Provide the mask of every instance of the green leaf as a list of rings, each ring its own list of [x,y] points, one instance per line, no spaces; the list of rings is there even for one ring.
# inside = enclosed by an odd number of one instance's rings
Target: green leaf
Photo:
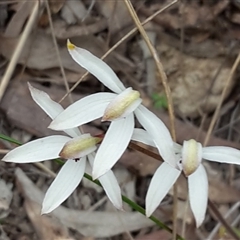
[[[168,108],[168,104],[167,99],[165,95],[160,95],[157,93],[153,93],[151,97],[152,97],[154,107],[158,109],[162,109],[163,108],[167,109]]]

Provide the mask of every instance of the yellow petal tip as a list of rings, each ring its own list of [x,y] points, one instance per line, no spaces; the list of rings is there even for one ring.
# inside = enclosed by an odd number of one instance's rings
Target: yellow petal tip
[[[75,49],[75,45],[71,43],[69,39],[67,41],[67,48],[70,50],[74,50]]]

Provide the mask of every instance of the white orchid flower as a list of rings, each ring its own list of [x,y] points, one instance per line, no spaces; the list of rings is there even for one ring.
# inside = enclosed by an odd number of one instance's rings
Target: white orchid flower
[[[152,120],[152,113],[141,104],[140,93],[129,88],[126,89],[122,83],[110,67],[104,62],[86,50],[77,47],[68,41],[68,50],[73,59],[81,66],[87,70],[92,74],[107,87],[115,93],[96,93],[79,100],[71,105],[54,119],[49,128],[56,130],[63,130],[78,126],[89,122],[101,117],[103,121],[112,121],[101,145],[96,155],[93,166],[93,178],[95,179],[107,172],[118,160],[126,149],[131,139],[134,127],[134,114],[142,125],[155,140],[156,145],[161,155],[170,160],[169,163],[175,166],[175,154],[166,150],[172,146],[170,132],[156,128],[155,124]]]
[[[208,181],[206,172],[204,167],[202,164],[202,159],[223,163],[234,164],[240,164],[240,151],[230,147],[218,146],[202,147],[201,143],[196,142],[196,141],[192,139],[187,141],[184,141],[183,146],[174,143],[172,147],[166,150],[175,154],[176,154],[178,161],[177,163],[179,167],[178,169],[174,168],[167,163],[169,160],[162,156],[165,162],[157,169],[151,181],[146,197],[146,215],[149,217],[161,202],[178,178],[182,170],[188,179],[188,185],[190,205],[198,228],[201,225],[205,217],[208,199]],[[136,129],[132,137],[132,140],[139,141],[156,148],[155,143],[149,134],[145,131],[141,129]],[[155,123],[156,128],[161,130],[160,133],[165,130],[160,129],[164,127],[166,132],[167,129],[155,115]]]
[[[2,160],[6,162],[24,163],[37,162],[57,158],[61,156],[64,158],[68,159],[59,172],[57,176],[47,191],[42,204],[42,214],[48,213],[52,211],[56,208],[69,197],[79,184],[84,175],[87,158],[92,167],[95,156],[96,145],[99,139],[91,136],[90,134],[81,134],[78,128],[73,128],[65,131],[70,137],[58,135],[49,136],[32,141],[16,148],[9,152]],[[54,118],[64,110],[62,106],[51,99],[45,92],[35,89],[29,83],[29,88],[33,99],[45,112],[52,120]],[[117,209],[122,209],[122,204],[121,191],[115,176],[112,171],[108,171],[105,175],[101,176],[99,180],[110,200]]]

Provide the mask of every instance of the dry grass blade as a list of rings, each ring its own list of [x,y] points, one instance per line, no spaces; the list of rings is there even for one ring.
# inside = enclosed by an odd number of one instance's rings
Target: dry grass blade
[[[173,104],[171,95],[171,91],[168,84],[167,79],[167,77],[165,73],[161,62],[159,57],[146,32],[141,24],[141,23],[134,9],[130,0],[124,0],[129,12],[133,19],[138,29],[146,43],[149,49],[156,64],[158,72],[165,90],[166,95],[168,102],[168,107],[170,118],[171,126],[170,128],[172,137],[175,142],[176,140],[176,136],[174,120],[175,119],[174,114]],[[177,186],[178,185],[174,184],[174,195],[173,202],[174,200],[173,219],[173,240],[176,239],[177,233]]]
[[[63,77],[65,87],[68,93],[69,91],[69,87],[65,72],[63,66],[62,61],[61,59],[59,50],[56,38],[54,34],[53,23],[52,19],[51,12],[48,0],[46,0],[45,3],[46,3],[46,7],[49,20],[49,23],[51,31],[52,37],[54,44],[58,59],[61,72],[61,73]],[[73,99],[72,99],[71,95],[69,95],[69,99],[70,103],[73,103]]]
[[[42,7],[42,2],[37,0],[36,1],[31,14],[28,20],[20,38],[16,48],[10,61],[6,71],[4,75],[0,84],[0,101],[1,101],[12,75],[15,68],[20,55],[22,51],[24,45],[31,32],[32,29],[38,17]]]
[[[138,29],[146,43],[155,61],[157,68],[158,71],[161,78],[162,83],[164,87],[166,95],[168,102],[168,106],[171,124],[171,132],[173,140],[176,141],[176,136],[174,122],[174,113],[172,100],[171,93],[169,86],[167,82],[167,78],[163,68],[162,64],[158,55],[149,38],[140,21],[130,1],[128,0],[124,0],[127,7]]]

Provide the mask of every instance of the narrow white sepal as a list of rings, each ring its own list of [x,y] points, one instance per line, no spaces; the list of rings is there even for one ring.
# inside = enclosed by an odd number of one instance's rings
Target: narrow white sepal
[[[221,146],[213,146],[209,147],[204,147],[203,150],[203,158],[207,160],[212,161],[224,163],[233,164],[240,164],[240,151],[234,148]]]
[[[137,141],[142,143],[156,148],[156,146],[154,142],[149,134],[146,130],[138,128],[135,128],[133,132],[133,136],[132,134],[131,140]]]
[[[113,165],[117,162],[122,155],[126,149],[131,139],[134,127],[134,116],[135,115],[131,114],[124,119],[120,119],[112,122],[98,150],[94,161],[93,170],[93,179],[97,179],[111,169]]]
[[[120,210],[123,210],[122,201],[121,190],[119,186],[118,182],[114,174],[110,169],[108,172],[107,172],[98,179],[99,180],[107,195],[109,199],[116,208]]]
[[[49,95],[45,92],[37,89],[33,87],[29,82],[28,85],[32,97],[35,102],[52,120],[54,118],[61,113],[64,109],[60,104],[52,100]]]
[[[64,108],[58,103],[52,100],[48,94],[43,91],[37,89],[32,86],[28,83],[28,86],[32,97],[35,102],[51,119],[53,119],[59,115],[60,113],[64,111]],[[65,131],[69,136],[74,137],[79,136],[80,134],[80,132],[78,128],[74,128]]]
[[[116,95],[117,94],[109,93],[96,93],[83,98],[72,104],[67,108],[53,120],[49,126],[49,128],[56,130],[62,130],[71,128],[76,127],[89,122],[98,118],[102,117],[105,109],[109,103]]]
[[[70,137],[58,135],[53,135],[55,136],[50,136],[38,139],[27,143],[12,150],[7,154],[6,154],[2,160],[6,162],[24,163],[37,162],[52,159],[59,157],[59,153],[63,147],[65,143],[71,139]]]
[[[43,201],[41,214],[46,214],[54,210],[55,209],[63,202],[69,197],[79,184],[84,174],[86,163],[86,157],[82,157],[79,161],[75,162],[74,160],[68,160],[63,166],[47,191]]]
[[[84,68],[88,71],[93,75],[108,88],[112,90],[113,92],[118,93],[122,92],[125,88],[124,86],[112,69],[103,61],[99,58],[93,55],[93,54],[86,50],[75,46],[74,48],[68,48],[69,52],[72,57],[80,66]]]
[[[159,152],[163,159],[173,167],[177,167],[177,160],[175,154],[173,145],[173,141],[172,139],[169,131],[162,121],[154,114],[141,104],[135,111],[137,118],[140,123],[151,136]]]
[[[121,190],[117,180],[114,174],[110,169],[109,171],[100,177],[99,176],[99,180],[107,195],[109,199],[116,208],[120,210],[123,210],[122,201]],[[93,153],[88,155],[89,163],[90,161],[91,166],[93,166],[94,159],[95,157],[95,153]]]
[[[173,185],[175,183],[181,172],[181,171],[178,170],[172,167],[167,163],[163,162],[161,165],[154,174],[150,183],[146,197],[146,217],[150,217],[155,210],[169,191]]]
[[[192,174],[188,177],[188,182],[189,194],[190,204],[193,214],[194,215],[197,227],[201,227],[200,226],[204,220],[206,212],[208,199],[208,181],[206,172],[203,165],[201,164],[200,164],[197,170]]]

